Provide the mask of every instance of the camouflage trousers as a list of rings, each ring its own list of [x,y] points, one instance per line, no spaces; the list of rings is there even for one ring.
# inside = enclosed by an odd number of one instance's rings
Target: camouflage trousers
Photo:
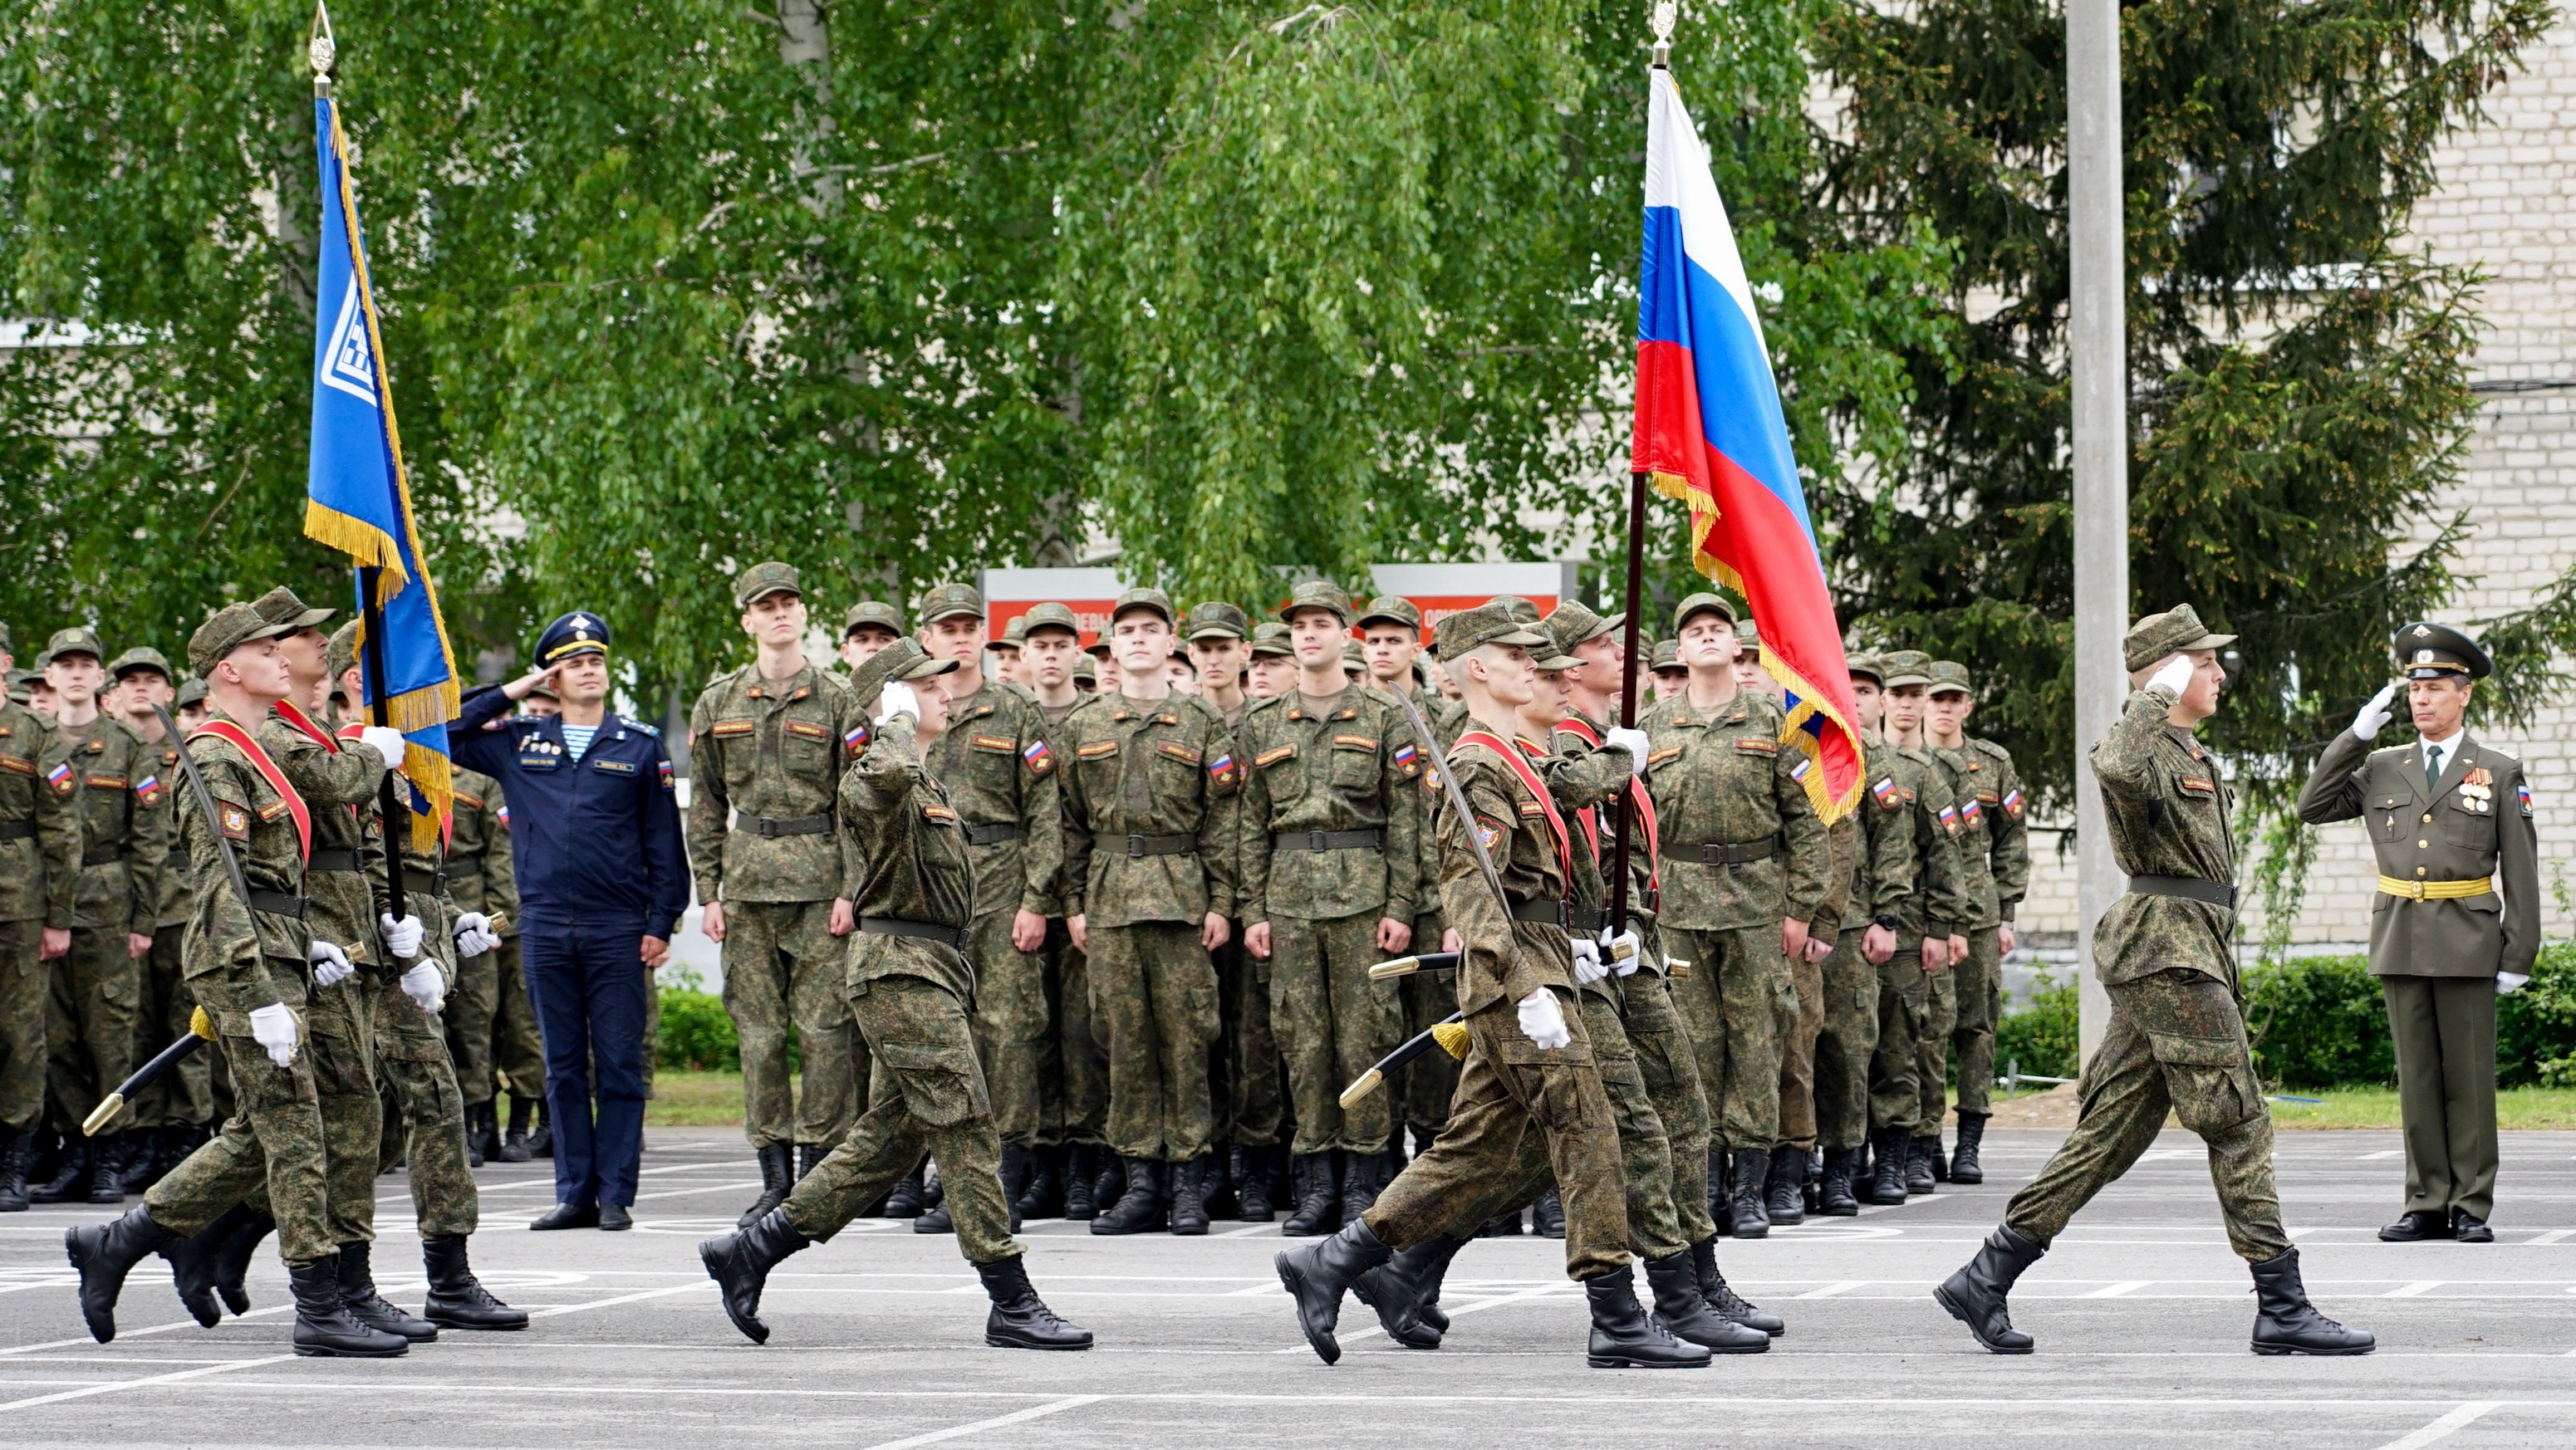
[[[1697,1053],[1675,1010],[1667,980],[1657,972],[1642,970],[1619,979],[1622,1023],[1645,1088],[1668,1142],[1671,1170],[1670,1193],[1680,1239],[1685,1244],[1698,1242],[1717,1232],[1708,1212],[1707,1172],[1711,1130],[1710,1111],[1698,1073]]]
[[[1270,921],[1272,954],[1269,960],[1271,1018],[1283,1056],[1296,1119],[1291,1153],[1306,1155],[1337,1150],[1374,1155],[1387,1149],[1393,1117],[1387,1093],[1378,1092],[1345,1110],[1338,1103],[1339,1092],[1402,1042],[1404,1021],[1397,983],[1369,981],[1367,970],[1377,959],[1378,913],[1373,910],[1321,921],[1274,915]]]
[[[472,1235],[479,1221],[479,1194],[469,1169],[463,1101],[439,1019],[423,1011],[387,977],[376,1002],[376,1069],[381,1085],[380,1148],[374,1171],[381,1173],[407,1154],[407,1174],[422,1238]]]
[[[1947,972],[1925,973],[1920,966],[1920,939],[1900,936],[1894,955],[1877,969],[1877,1039],[1869,1064],[1869,1117],[1872,1128],[1904,1128],[1910,1133],[1916,1131],[1920,1112],[1918,1044],[1928,1032],[1932,985],[1929,979]]]
[[[1565,1048],[1542,1052],[1520,1032],[1515,1003],[1502,1000],[1464,1019],[1471,1038],[1446,1131],[1408,1164],[1363,1216],[1371,1231],[1398,1251],[1443,1235],[1473,1230],[1471,1216],[1518,1163],[1529,1139],[1538,1139],[1566,1215],[1565,1253],[1568,1276],[1582,1281],[1629,1268],[1626,1181],[1620,1140],[1582,1011],[1563,991],[1557,992],[1573,1041]],[[1562,937],[1550,931],[1556,953],[1565,952]]]
[[[1214,1119],[1208,1081],[1209,1052],[1218,1032],[1215,973],[1196,923],[1152,922],[1093,929],[1088,933],[1090,988],[1094,1030],[1103,1039],[1108,1059],[1107,1139],[1123,1158],[1184,1163],[1209,1150]]]
[[[323,1040],[311,1033],[312,1007],[301,1014],[305,1035],[289,1067],[276,1067],[248,1031],[247,1011],[266,1002],[244,1000],[210,976],[193,982],[216,1022],[237,1108],[216,1135],[148,1189],[144,1202],[154,1222],[175,1234],[191,1236],[245,1200],[276,1218],[281,1256],[294,1266],[332,1254],[347,1238],[334,1223],[334,1181],[328,1156],[330,1130],[320,1086],[326,1059],[335,1071],[345,1071],[346,1055],[321,1052]],[[365,1192],[372,1205],[374,1158],[371,1150],[363,1167]],[[284,971],[301,971],[303,963],[283,966]],[[373,1124],[373,1092],[367,1095]]]
[[[52,1126],[64,1135],[76,1134],[88,1113],[132,1071],[144,964],[130,955],[124,930],[74,927],[68,954],[51,961],[46,1036],[49,1053],[48,1083]]]
[[[196,1003],[183,978],[181,949],[185,923],[160,926],[154,935],[152,950],[142,962],[134,1062],[139,1066],[188,1032]],[[140,1128],[195,1126],[215,1122],[208,1054],[200,1049],[139,1091],[131,1106],[131,1125]]]
[[[1960,963],[1928,977],[1924,1018],[1915,1043],[1917,1103],[1914,1132],[1918,1136],[1939,1138],[1948,1109],[1948,1041],[1958,1016],[1957,997]]]
[[[853,1017],[881,1073],[870,1104],[826,1157],[799,1181],[783,1206],[790,1223],[805,1237],[826,1241],[916,1167],[926,1150],[937,1162],[961,1252],[971,1263],[988,1263],[1020,1255],[1024,1248],[1010,1233],[1009,1207],[999,1180],[1000,1147],[965,1005],[944,988],[923,978],[893,975],[864,983],[848,999]]]
[[[51,965],[39,959],[41,919],[0,922],[0,1128],[26,1132],[36,1127],[43,1114],[48,1073],[47,1028]]]
[[[1109,1086],[1106,1049],[1095,1025],[1087,954],[1073,946],[1064,919],[1051,917],[1045,953],[1048,966],[1047,982],[1055,1031],[1040,1069],[1041,1077],[1059,1083],[1059,1105],[1049,1141],[1054,1144],[1105,1145]]]
[[[832,1143],[842,1136],[857,1113],[860,1088],[852,1054],[854,1031],[842,985],[847,942],[829,932],[831,901],[729,903],[725,912],[723,1004],[736,1025],[742,1071],[746,1137],[754,1147]],[[802,1055],[802,1100],[797,1101],[788,1061],[791,1025]],[[659,1019],[655,1002],[648,1000],[645,1020],[649,1026]],[[658,1056],[647,1043],[646,1064]]]
[[[1803,1152],[1816,1146],[1818,1130],[1815,1096],[1816,1050],[1824,1022],[1823,963],[1809,961],[1802,955],[1786,962],[1793,995],[1784,999],[1784,1014],[1780,1022],[1780,1057],[1778,1138],[1773,1147],[1791,1147]]]
[[[1004,1143],[1027,1148],[1041,1143],[1049,1119],[1062,1115],[1056,1084],[1040,1075],[1045,1045],[1054,1030],[1047,999],[1044,951],[1023,953],[1011,943],[1015,908],[979,913],[970,924],[968,958],[976,973],[972,1027],[997,1131]]]
[[[1948,1039],[1957,1057],[1957,1111],[1962,1116],[1985,1116],[1991,1113],[1996,1032],[2001,1007],[2001,952],[1999,927],[1986,927],[1968,931],[1969,957],[1954,967],[1956,1012]]]
[[[439,1016],[448,1058],[465,1108],[470,1111],[492,1102],[496,1090],[493,1063],[495,1023],[500,1007],[503,952],[497,949],[458,961],[457,973]],[[509,965],[515,968],[515,952]]]
[[[1426,1053],[1406,1068],[1399,1100],[1405,1125],[1410,1129],[1417,1152],[1429,1145],[1445,1127],[1459,1075],[1459,1064],[1444,1053]],[[1399,980],[1399,994],[1404,1014],[1403,1035],[1408,1038],[1419,1034],[1458,1010],[1453,975],[1419,973]],[[1436,911],[1415,918],[1413,951],[1441,950],[1445,922]]]
[[[1673,1000],[1697,1053],[1700,1079],[1712,1113],[1714,1145],[1733,1151],[1768,1150],[1778,1138],[1781,1022],[1785,1013],[1794,1016],[1793,992],[1776,922],[1764,926],[1710,931],[1663,929],[1671,954],[1691,963],[1672,983]]]
[[[497,964],[497,1006],[492,1027],[493,1033],[490,1062],[499,1085],[514,1097],[534,1101],[541,1100],[545,1091],[545,1067],[542,1041],[523,972],[519,939],[513,934],[491,953]]]
[[[1868,963],[1862,953],[1863,927],[1850,927],[1841,932],[1834,951],[1822,965],[1823,1009],[1820,1031],[1814,1046],[1814,1101],[1819,1141],[1829,1149],[1857,1149],[1866,1140],[1870,1113],[1870,1067],[1879,1036],[1880,969]]]
[[[1235,923],[1235,937],[1212,956],[1219,990],[1220,1033],[1212,1079],[1217,1141],[1248,1147],[1268,1147],[1279,1143],[1287,1115],[1280,1046],[1274,1031],[1269,964],[1251,957],[1241,944],[1241,923]]]
[[[2197,971],[2173,970],[2106,987],[2113,1010],[2101,1044],[2081,1077],[2077,1126],[2034,1180],[2011,1198],[2005,1223],[2045,1248],[2092,1196],[2127,1172],[2151,1146],[2169,1111],[2203,1140],[2231,1246],[2247,1262],[2271,1260],[2293,1246],[2283,1228],[2272,1163],[2274,1135],[2266,1100],[2254,1071],[2241,1007],[2229,985]]]

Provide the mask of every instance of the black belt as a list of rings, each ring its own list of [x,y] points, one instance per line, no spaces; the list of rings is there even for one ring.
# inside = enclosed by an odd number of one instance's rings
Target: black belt
[[[354,874],[364,872],[364,864],[360,851],[347,849],[323,849],[313,851],[307,861],[307,873],[324,872]]]
[[[1515,921],[1554,925],[1562,927],[1566,925],[1565,904],[1561,898],[1533,898],[1511,902],[1510,914]]]
[[[1124,837],[1125,855],[1131,858],[1160,855],[1191,854],[1197,851],[1197,837],[1191,834],[1149,835],[1129,834]]]
[[[2186,877],[2155,875],[2133,875],[2127,879],[2130,893],[2187,898],[2231,909],[2237,904],[2237,890],[2233,884]]]
[[[1695,849],[1704,864],[1740,865],[1768,859],[1779,853],[1783,843],[1777,835],[1757,841],[1741,843],[1701,843]]]
[[[968,841],[973,845],[986,845],[1019,840],[1023,834],[1017,823],[997,823],[986,825],[970,825],[965,828]]]
[[[740,821],[737,828],[764,839],[793,836],[827,834],[832,828],[832,817],[827,813],[785,818],[753,817]]]
[[[31,820],[0,821],[0,842],[33,838],[35,834],[35,823]]]
[[[860,918],[859,929],[862,933],[917,938],[941,942],[962,951],[967,943],[968,933],[965,927],[952,927],[903,919],[871,916]]]
[[[434,872],[406,866],[404,870],[405,891],[433,896],[443,895],[447,884],[447,878],[443,872]]]
[[[1275,832],[1273,836],[1274,846],[1281,849],[1300,849],[1318,853],[1336,850],[1383,848],[1385,835],[1382,827],[1353,830],[1314,830]]]
[[[302,919],[306,913],[306,900],[302,897],[265,889],[253,888],[249,892],[249,905],[254,910],[271,914]]]

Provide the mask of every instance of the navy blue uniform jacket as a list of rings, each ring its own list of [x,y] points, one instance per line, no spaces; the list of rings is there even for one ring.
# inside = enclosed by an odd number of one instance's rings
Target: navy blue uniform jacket
[[[455,760],[503,782],[512,810],[511,831],[523,927],[638,926],[640,934],[668,940],[690,901],[690,882],[671,762],[656,731],[608,712],[584,757],[573,761],[556,718],[512,719],[513,703],[494,685],[467,694],[450,737]]]

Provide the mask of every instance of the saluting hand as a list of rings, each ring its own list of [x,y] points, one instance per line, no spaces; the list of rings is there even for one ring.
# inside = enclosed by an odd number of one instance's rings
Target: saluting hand
[[[503,685],[502,690],[505,697],[514,701],[524,700],[538,686],[551,684],[564,666],[561,662],[531,672]]]
[[[2393,700],[2400,686],[2392,680],[2359,709],[2352,723],[2351,730],[2357,739],[2366,742],[2372,740],[2393,716]]]

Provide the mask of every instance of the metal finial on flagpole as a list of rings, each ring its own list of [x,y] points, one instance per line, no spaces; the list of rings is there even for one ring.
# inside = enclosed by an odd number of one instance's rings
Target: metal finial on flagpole
[[[308,56],[314,75],[315,94],[319,97],[330,96],[332,89],[331,73],[336,62],[336,47],[327,13],[327,7],[318,1],[308,41]]]
[[[1666,68],[1670,51],[1670,38],[1677,19],[1677,7],[1673,0],[1659,0],[1652,11],[1650,23],[1655,39],[1651,62],[1655,68]]]

